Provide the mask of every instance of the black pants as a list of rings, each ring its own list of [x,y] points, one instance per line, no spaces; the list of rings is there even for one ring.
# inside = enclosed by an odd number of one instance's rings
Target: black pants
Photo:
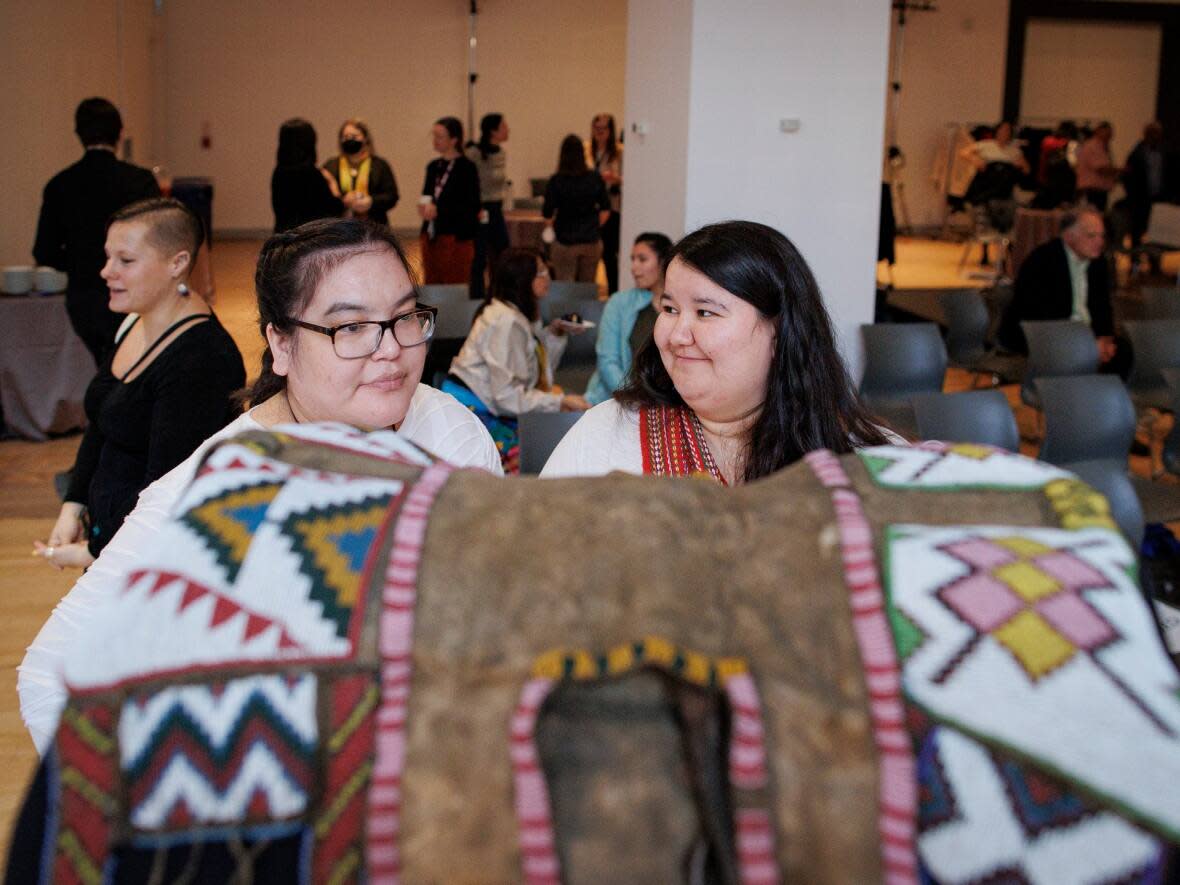
[[[488,223],[480,225],[475,238],[475,253],[472,265],[469,293],[471,298],[482,300],[485,296],[485,269],[494,268],[498,256],[509,246],[509,239],[501,201],[483,202],[482,206],[488,213]]]
[[[100,364],[114,344],[114,338],[119,326],[125,318],[125,314],[115,313],[109,309],[109,291],[104,287],[100,289],[69,289],[66,294],[66,308],[72,327],[94,358],[96,365]]]
[[[619,291],[618,259],[620,242],[620,223],[621,217],[619,212],[612,211],[605,225],[601,226],[600,233],[603,249],[602,260],[605,266],[607,281],[607,291],[609,295]]]

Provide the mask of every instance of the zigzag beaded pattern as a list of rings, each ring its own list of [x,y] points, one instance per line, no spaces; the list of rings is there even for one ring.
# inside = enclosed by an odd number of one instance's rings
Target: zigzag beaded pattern
[[[686,477],[705,476],[726,484],[708,447],[701,424],[695,413],[685,408],[667,406],[643,407],[640,411],[640,438],[644,473],[649,475]]]
[[[389,884],[400,882],[401,864],[399,845],[401,800],[401,778],[405,760],[406,714],[410,691],[412,642],[418,573],[429,514],[436,496],[445,483],[453,468],[441,461],[426,468],[408,493],[393,528],[393,546],[386,569],[379,628],[379,651],[381,658],[381,700],[376,716],[376,758],[368,796],[369,812],[367,823],[367,882]]]
[[[884,596],[872,546],[872,534],[859,499],[836,456],[827,450],[817,450],[804,457],[822,485],[831,492],[841,543],[845,580],[848,588],[854,629],[861,655],[870,702],[870,714],[880,761],[879,830],[885,881],[898,885],[917,882],[916,843],[917,808],[916,765],[905,723],[900,670],[885,609]]]
[[[55,744],[56,763],[50,797],[56,792],[59,819],[50,822],[46,829],[50,849],[53,853],[52,881],[96,885],[102,881],[113,820],[117,809],[118,769],[115,734],[116,715],[113,706],[95,704],[80,709],[69,704],[63,713]]]
[[[537,717],[546,698],[561,681],[585,681],[620,676],[643,667],[657,667],[700,687],[724,689],[732,712],[728,769],[734,807],[734,824],[740,881],[745,885],[773,885],[779,881],[774,830],[767,803],[768,773],[760,702],[757,689],[744,661],[736,658],[714,659],[679,647],[661,637],[649,636],[638,642],[621,644],[598,656],[584,650],[554,650],[541,655],[534,664],[533,677],[525,684],[510,723],[510,746],[523,877],[527,885],[559,885],[562,875],[554,838],[551,808],[535,741]]]

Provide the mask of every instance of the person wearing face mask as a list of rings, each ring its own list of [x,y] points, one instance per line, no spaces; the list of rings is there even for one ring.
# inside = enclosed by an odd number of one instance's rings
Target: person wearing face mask
[[[352,118],[342,123],[338,135],[340,154],[327,160],[322,168],[335,180],[348,217],[353,217],[384,225],[388,223],[388,212],[398,203],[399,195],[393,170],[385,160],[375,155],[369,128],[361,119]]]
[[[62,662],[93,613],[111,595],[121,590],[125,576],[157,541],[160,529],[194,476],[204,454],[214,442],[240,433],[289,423],[340,422],[366,430],[393,428],[400,436],[452,464],[502,473],[496,446],[480,421],[451,396],[420,383],[428,343],[433,333],[435,310],[417,304],[417,290],[396,237],[389,230],[351,219],[321,219],[273,236],[262,246],[255,278],[260,330],[267,343],[260,374],[245,395],[252,408],[212,435],[187,459],[145,489],[119,531],[59,605],[26,654],[17,679],[22,715],[39,751],[43,752],[52,738],[65,694],[61,676]]]
[[[608,399],[624,382],[631,367],[633,357],[652,336],[658,305],[663,294],[665,264],[672,247],[672,241],[662,233],[644,232],[636,238],[631,253],[631,267],[635,288],[613,293],[604,309],[596,341],[597,366],[588,383],[585,396],[590,403],[596,405]]]
[[[773,228],[746,220],[710,225],[688,235],[672,248],[652,341],[637,354],[627,385],[582,417],[556,447],[542,473],[543,477],[601,475],[614,471],[665,476],[704,476],[728,485],[748,482],[790,465],[812,450],[824,448],[843,454],[858,446],[898,440],[876,425],[859,400],[840,355],[818,285],[802,256],[788,239]]]

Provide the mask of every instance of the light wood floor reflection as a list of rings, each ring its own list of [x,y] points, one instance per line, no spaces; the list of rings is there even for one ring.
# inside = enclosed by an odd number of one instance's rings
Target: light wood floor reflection
[[[0,857],[6,857],[13,817],[36,763],[36,754],[20,719],[16,688],[16,665],[60,597],[67,592],[77,574],[58,572],[31,556],[32,539],[46,537],[60,505],[53,491],[53,476],[71,466],[80,438],[76,435],[43,443],[0,441],[0,621],[5,627],[0,633]],[[253,296],[253,271],[261,241],[229,241],[217,243],[212,253],[217,292],[215,309],[242,351],[249,375],[256,374],[262,348]],[[960,244],[902,239],[898,246],[899,263],[893,270],[894,284],[900,287],[949,287],[965,285],[966,279],[958,264],[962,248]],[[971,386],[965,372],[948,372],[946,390],[960,390]],[[407,244],[411,263],[420,263],[416,239]],[[1023,429],[1033,419],[1018,409],[1018,418]],[[1009,398],[1018,405],[1014,387]],[[631,285],[625,274],[623,285]]]

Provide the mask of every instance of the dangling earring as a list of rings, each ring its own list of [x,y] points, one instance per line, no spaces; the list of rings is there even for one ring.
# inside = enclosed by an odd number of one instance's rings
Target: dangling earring
[[[177,293],[183,297],[187,297],[190,293],[190,289],[184,282],[180,282],[177,287]]]

